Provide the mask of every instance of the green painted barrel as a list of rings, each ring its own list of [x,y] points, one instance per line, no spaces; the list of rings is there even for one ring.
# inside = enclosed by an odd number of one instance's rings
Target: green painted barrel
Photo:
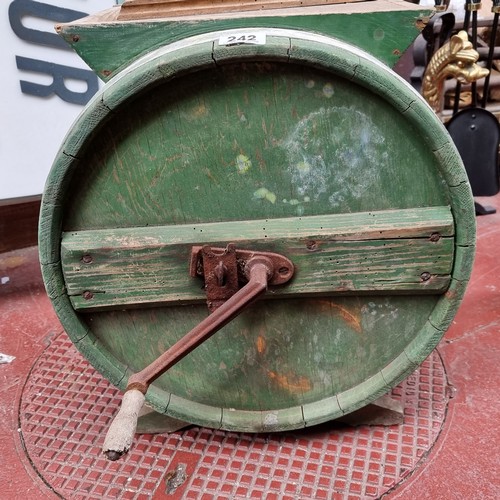
[[[190,248],[205,244],[221,247],[233,242],[237,248],[276,252],[290,258],[295,266],[294,278],[284,286],[270,288],[266,295],[154,382],[146,399],[157,411],[188,422],[216,428],[251,431],[295,429],[327,421],[364,406],[392,388],[419,366],[439,342],[459,306],[471,270],[475,237],[473,201],[463,166],[448,134],[425,102],[398,76],[368,53],[329,37],[296,30],[250,29],[214,32],[182,40],[151,52],[124,69],[90,102],[67,135],[47,181],[40,221],[40,256],[46,288],[63,325],[75,345],[104,376],[123,390],[130,374],[141,370],[208,315],[202,280],[189,276]]]

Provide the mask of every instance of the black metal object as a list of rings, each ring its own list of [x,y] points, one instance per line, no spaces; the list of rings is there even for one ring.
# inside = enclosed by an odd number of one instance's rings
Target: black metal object
[[[500,127],[497,119],[492,113],[482,108],[476,107],[462,110],[455,114],[447,124],[447,128],[459,152],[466,169],[472,191],[474,196],[492,196],[500,192],[500,185],[498,167],[498,148],[500,140]]]
[[[473,195],[478,196],[494,196],[500,191],[500,181],[498,167],[498,161],[500,138],[500,125],[495,115],[485,109],[486,105],[489,82],[489,75],[485,81],[482,107],[478,107],[476,82],[471,83],[472,102],[471,107],[458,111],[460,98],[461,84],[457,82],[454,105],[453,116],[446,126],[459,152],[467,172]],[[477,50],[477,12],[481,6],[480,0],[467,0],[464,24],[464,29],[467,30],[472,15],[471,31],[473,47]],[[476,202],[475,205],[476,215],[485,215],[497,212],[494,208],[484,206]],[[495,39],[492,32],[488,57],[487,69],[491,72]],[[495,33],[498,22],[498,14],[495,14],[496,18]]]
[[[500,0],[493,0],[492,12],[494,13],[490,38],[488,55],[487,62],[487,68],[490,72],[485,79],[483,90],[482,108],[486,108],[487,102],[489,95],[489,86],[494,56],[495,48],[496,37],[498,28],[499,17],[500,11]]]

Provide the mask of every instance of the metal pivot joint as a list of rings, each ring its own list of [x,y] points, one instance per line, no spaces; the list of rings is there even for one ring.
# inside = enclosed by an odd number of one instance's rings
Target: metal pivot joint
[[[229,243],[226,248],[212,247],[208,245],[192,247],[191,253],[190,272],[191,277],[202,277],[204,281],[208,307],[210,312],[214,312],[239,290],[241,286],[250,280],[248,265],[250,261],[254,263],[260,258],[268,266],[270,274],[268,280],[268,285],[280,285],[285,283],[292,277],[294,270],[293,265],[289,259],[279,254],[268,252],[260,252],[236,249],[235,244]]]
[[[211,314],[143,370],[129,377],[127,386],[120,410],[109,428],[102,450],[110,460],[116,460],[128,451],[136,429],[138,414],[144,402],[144,397],[151,383],[242,312],[250,304],[267,291],[268,285],[284,284],[293,276],[294,266],[289,259],[276,253],[236,250],[232,243],[225,248],[217,248],[194,246],[191,251],[190,270],[191,276],[204,276],[207,295],[207,301]],[[244,287],[238,289],[240,283],[245,283]]]

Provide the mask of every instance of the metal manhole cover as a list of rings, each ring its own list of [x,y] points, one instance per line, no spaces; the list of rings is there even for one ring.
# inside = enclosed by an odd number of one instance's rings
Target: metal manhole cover
[[[119,462],[110,462],[100,453],[104,434],[120,402],[120,392],[93,369],[78,352],[64,333],[56,338],[35,363],[23,390],[20,405],[20,435],[31,463],[46,484],[64,499],[174,499],[228,499],[257,498],[278,499],[334,499],[377,498],[392,489],[408,475],[432,447],[443,425],[448,401],[446,375],[442,362],[436,350],[411,376],[392,391],[392,396],[403,403],[405,415],[404,425],[390,427],[372,426],[351,428],[336,422],[298,431],[266,434],[239,433],[192,427],[167,435],[142,435],[137,437],[135,447]],[[179,472],[186,475],[176,488],[175,478]]]

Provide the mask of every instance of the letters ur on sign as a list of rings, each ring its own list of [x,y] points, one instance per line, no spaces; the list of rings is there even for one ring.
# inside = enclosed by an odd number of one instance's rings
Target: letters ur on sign
[[[44,74],[52,78],[52,84],[46,85],[20,80],[21,92],[42,98],[54,94],[66,102],[81,105],[85,105],[98,90],[98,78],[92,71],[19,56],[16,56],[17,68],[22,71]],[[57,49],[72,50],[57,34],[26,27],[23,23],[24,18],[32,18],[60,22],[69,22],[87,15],[86,13],[30,0],[13,0],[9,6],[9,20],[11,28],[16,35],[21,39],[36,45],[48,46]],[[68,89],[66,85],[67,80],[83,81],[86,87],[86,91],[78,92]]]

